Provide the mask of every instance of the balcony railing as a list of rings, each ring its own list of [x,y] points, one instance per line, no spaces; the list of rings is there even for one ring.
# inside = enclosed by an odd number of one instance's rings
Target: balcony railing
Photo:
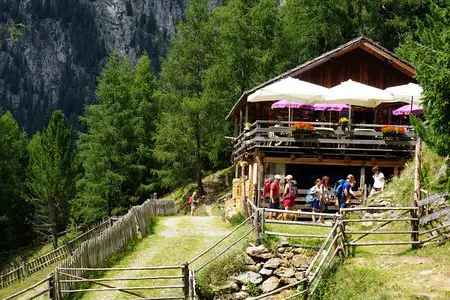
[[[242,159],[257,150],[267,153],[276,154],[291,154],[307,156],[335,156],[366,157],[370,154],[370,158],[382,157],[394,160],[397,157],[408,157],[413,153],[416,142],[416,136],[412,126],[396,126],[405,128],[405,134],[403,137],[393,138],[385,137],[381,131],[381,128],[386,125],[372,124],[354,124],[347,130],[343,130],[339,128],[339,124],[322,122],[309,122],[314,126],[315,130],[308,134],[297,135],[293,135],[289,126],[294,122],[256,121],[249,129],[242,132],[234,141],[234,157],[235,161]]]

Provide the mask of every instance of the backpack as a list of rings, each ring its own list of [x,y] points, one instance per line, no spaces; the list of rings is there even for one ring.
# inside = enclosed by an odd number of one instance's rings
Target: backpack
[[[290,184],[287,195],[289,200],[295,200],[296,196],[297,198],[298,192],[297,185],[295,181],[291,181]]]
[[[271,184],[274,180],[275,179],[268,178],[265,182],[264,195],[269,194],[270,194],[270,188]]]
[[[188,203],[190,206],[193,202],[193,199],[191,195],[188,199]]]
[[[310,193],[313,188],[313,187],[309,189],[308,189],[306,197],[306,201],[307,203],[311,203],[316,200],[317,200],[317,197],[314,195]]]
[[[338,199],[339,198],[342,196],[343,190],[343,186],[345,182],[345,179],[341,179],[337,181],[335,185],[335,195]]]

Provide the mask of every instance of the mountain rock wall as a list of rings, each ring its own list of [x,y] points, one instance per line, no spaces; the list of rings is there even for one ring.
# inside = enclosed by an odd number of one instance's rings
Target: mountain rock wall
[[[128,56],[133,62],[146,50],[152,59],[154,71],[159,72],[160,58],[168,52],[170,35],[174,33],[177,23],[182,19],[188,0],[0,0],[0,108],[12,111],[19,123],[30,133],[40,130],[48,121],[51,111],[56,108],[62,109],[68,117],[71,124],[78,127],[77,116],[82,113],[85,104],[95,100],[96,79],[102,66],[106,63],[108,55],[114,51],[123,56]],[[27,28],[22,30],[22,35],[14,38],[3,31],[14,22],[26,24]]]

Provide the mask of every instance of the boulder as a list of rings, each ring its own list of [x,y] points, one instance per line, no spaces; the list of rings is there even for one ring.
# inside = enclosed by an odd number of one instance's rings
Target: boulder
[[[278,288],[278,287],[280,283],[280,279],[274,276],[273,276],[264,281],[262,285],[262,289],[263,293],[271,292],[272,291]]]
[[[261,270],[261,266],[257,265],[246,265],[247,270],[255,272],[259,272]]]
[[[281,278],[281,280],[284,284],[288,285],[298,282],[298,280],[294,278],[290,277],[292,278],[288,278],[284,277],[285,278]]]
[[[305,249],[301,248],[294,248],[290,251],[294,254],[305,254]]]
[[[279,247],[278,250],[279,253],[284,253],[286,249],[283,247]]]
[[[294,275],[297,280],[301,280],[304,279],[305,275],[305,272],[295,272],[295,275]]]
[[[278,275],[276,276],[282,277],[289,278],[294,276],[295,274],[295,270],[293,268],[289,268],[281,267],[275,271],[274,274]]]
[[[264,260],[268,260],[274,257],[275,256],[271,253],[263,253],[258,256],[255,256],[259,258],[260,258]]]
[[[256,262],[248,255],[247,254],[243,254],[243,259],[245,263],[245,264],[250,265],[254,265]]]
[[[239,300],[248,299],[246,298],[250,295],[247,292],[243,291],[236,293],[233,294],[234,298],[234,299]]]
[[[249,256],[254,257],[261,257],[261,255],[269,253],[269,251],[265,246],[261,245],[259,246],[253,246],[247,247],[246,252]]]
[[[280,265],[281,261],[281,259],[279,258],[273,258],[269,259],[264,265],[264,268],[269,269],[275,269]]]
[[[259,274],[255,272],[251,271],[247,271],[236,276],[231,277],[231,279],[241,283],[242,284],[246,284],[250,282],[256,285],[262,282],[263,280],[262,276]]]
[[[294,255],[290,261],[293,266],[297,268],[306,268],[308,267],[308,263],[307,258],[302,255]]]
[[[214,292],[218,294],[229,294],[234,292],[238,292],[240,289],[238,285],[234,282],[232,281],[228,281],[222,285],[218,286],[214,286],[212,287]]]
[[[270,269],[263,268],[259,271],[259,275],[260,274],[264,276],[268,276],[272,275],[273,271],[274,270]]]
[[[283,256],[287,259],[290,259],[295,255],[291,252],[285,252]]]

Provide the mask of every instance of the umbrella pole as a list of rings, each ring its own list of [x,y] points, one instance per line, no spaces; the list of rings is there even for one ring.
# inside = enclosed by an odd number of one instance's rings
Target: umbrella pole
[[[352,123],[351,124],[352,120],[351,115],[352,109],[351,111],[351,106],[349,103],[349,130],[351,130],[351,125]]]
[[[288,106],[288,127],[290,127],[291,115],[291,110],[290,103],[291,103],[289,99]]]

